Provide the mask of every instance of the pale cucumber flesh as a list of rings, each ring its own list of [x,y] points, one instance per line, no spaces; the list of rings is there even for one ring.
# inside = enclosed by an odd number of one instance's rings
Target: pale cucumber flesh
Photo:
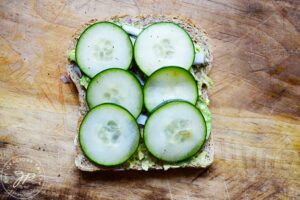
[[[119,106],[111,104],[102,104],[89,111],[83,120],[80,127],[79,134],[79,139],[81,147],[85,155],[91,160],[99,165],[110,166],[118,165],[123,163],[131,157],[136,150],[139,144],[140,135],[138,126],[133,116],[127,111],[123,108]]]
[[[77,43],[76,48],[76,61],[80,68],[86,75],[90,77],[94,77],[98,73],[106,69],[111,68],[118,68],[127,69],[130,67],[133,56],[132,44],[128,34],[120,27],[112,23],[106,22],[98,22],[88,27],[81,35]]]
[[[87,102],[90,109],[100,104],[105,103],[113,103],[121,106],[128,110],[133,116],[137,118],[142,111],[143,103],[143,95],[142,88],[139,81],[134,75],[127,71],[122,69],[113,68],[104,71],[95,76],[89,84],[87,91]]]
[[[165,66],[179,66],[185,69],[190,69],[190,68],[194,61],[194,46],[192,41],[190,37],[185,30],[180,27],[176,24],[167,22],[162,22],[160,23],[155,23],[149,26],[142,31],[138,36],[135,42],[134,49],[134,57],[137,64],[141,70],[148,76],[158,69]]]
[[[158,70],[151,75],[147,81],[144,87],[144,102],[146,109],[150,112],[156,107],[162,103],[170,100],[179,99],[187,101],[195,105],[198,97],[198,93],[197,84],[193,76],[186,70],[179,67],[165,67]]]
[[[144,137],[145,145],[152,155],[159,159],[169,162],[178,162],[186,159],[192,156],[200,150],[205,141],[206,133],[206,126],[205,121],[200,111],[193,105],[187,102],[181,101],[173,101],[162,106],[157,109],[151,114],[146,123],[144,130]]]

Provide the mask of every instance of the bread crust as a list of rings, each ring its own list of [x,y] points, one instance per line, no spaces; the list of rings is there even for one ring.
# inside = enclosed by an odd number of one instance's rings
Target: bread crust
[[[130,24],[137,24],[144,27],[155,22],[167,21],[177,23],[189,33],[194,43],[200,46],[200,48],[204,50],[205,54],[205,60],[208,65],[202,66],[193,66],[193,74],[196,80],[200,82],[200,68],[207,74],[211,70],[213,58],[210,49],[207,35],[205,31],[193,23],[190,19],[177,16],[155,15],[149,15],[145,16],[143,15],[132,17],[128,15],[122,16],[114,16],[102,21],[120,22]],[[80,107],[79,107],[80,115],[78,122],[77,132],[75,134],[74,144],[76,149],[76,153],[75,164],[78,169],[84,171],[113,170],[119,171],[124,170],[146,170],[139,161],[133,162],[136,164],[130,164],[126,163],[117,167],[111,168],[102,167],[93,163],[85,157],[80,147],[78,139],[78,132],[79,126],[83,118],[88,111],[88,107],[86,101],[86,89],[80,85],[80,78],[75,69],[77,67],[75,63],[70,62],[67,66],[67,71],[71,79],[77,88]],[[178,165],[167,165],[160,161],[153,158],[149,155],[146,155],[147,159],[151,159],[152,165],[148,168],[151,170],[159,170],[173,168],[181,168],[185,167],[196,168],[205,168],[211,165],[214,159],[214,151],[212,133],[202,149],[199,154],[205,152],[201,158],[203,162],[188,162],[179,167]],[[92,19],[79,28],[73,36],[73,40],[70,46],[69,50],[74,49],[77,40],[82,32],[86,27],[99,20],[95,19]],[[207,92],[207,87],[201,87],[202,94],[201,95],[203,99],[208,99]],[[143,143],[141,143],[142,147]]]

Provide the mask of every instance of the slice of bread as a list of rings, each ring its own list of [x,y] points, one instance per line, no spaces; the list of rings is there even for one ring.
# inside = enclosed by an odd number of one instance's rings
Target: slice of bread
[[[108,168],[96,165],[87,159],[84,155],[80,147],[78,139],[78,132],[76,131],[75,136],[74,144],[76,148],[76,153],[75,164],[80,170],[85,171],[110,170],[146,170],[150,169],[156,170],[161,169],[166,170],[170,168],[181,168],[185,167],[198,168],[205,168],[212,164],[214,157],[214,152],[212,136],[211,134],[209,138],[202,149],[193,157],[189,160],[178,164],[167,164],[152,157],[145,149],[143,142],[141,142],[139,149],[135,155],[127,162],[117,167],[112,168]],[[189,33],[192,38],[194,43],[198,45],[205,53],[205,65],[194,65],[191,71],[198,83],[199,90],[201,91],[201,97],[208,102],[207,89],[206,85],[202,82],[203,72],[206,76],[212,66],[212,55],[209,46],[207,37],[205,32],[194,24],[191,20],[175,16],[141,16],[133,17],[125,15],[127,16],[115,16],[101,21],[108,21],[125,24],[134,25],[142,28],[155,22],[167,21],[177,23]],[[80,111],[80,118],[78,122],[78,128],[88,109],[86,102],[86,89],[80,85],[80,73],[78,73],[78,68],[75,63],[70,62],[67,66],[67,71],[71,79],[74,83],[79,93]],[[84,25],[75,33],[73,41],[69,49],[74,49],[78,38],[83,30],[89,25],[98,20],[94,19]],[[141,127],[141,133],[143,130]]]

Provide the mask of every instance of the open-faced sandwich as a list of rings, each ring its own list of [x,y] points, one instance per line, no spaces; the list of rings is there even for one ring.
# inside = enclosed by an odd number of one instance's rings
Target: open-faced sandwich
[[[67,69],[69,75],[76,86],[79,94],[80,110],[80,116],[75,141],[77,155],[74,162],[78,168],[85,171],[107,170],[138,170],[180,168],[188,167],[197,168],[204,168],[209,166],[213,161],[214,152],[211,133],[211,114],[208,108],[209,100],[207,94],[207,90],[212,83],[207,74],[211,68],[212,57],[205,32],[196,26],[189,20],[178,17],[158,16],[140,16],[136,17],[126,16],[116,16],[102,21],[92,20],[81,28],[75,35],[73,43],[69,51],[69,62]]]

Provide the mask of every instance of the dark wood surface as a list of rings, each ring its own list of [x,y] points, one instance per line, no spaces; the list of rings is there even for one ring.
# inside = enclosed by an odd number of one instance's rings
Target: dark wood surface
[[[35,199],[228,199],[300,199],[300,18],[300,2],[296,0],[251,1],[245,0],[155,1],[118,1],[84,0],[77,1],[65,0],[44,0],[36,1],[14,0],[1,0],[0,6],[0,167],[15,156],[26,155],[39,161],[44,170],[44,185]],[[73,140],[78,116],[78,103],[76,89],[72,84],[64,84],[59,78],[67,74],[65,70],[67,51],[72,35],[80,25],[92,18],[102,18],[124,14],[134,15],[145,14],[169,14],[186,16],[205,29],[210,37],[214,56],[213,68],[210,74],[214,82],[214,87],[209,91],[213,116],[213,134],[215,146],[215,162],[208,170],[184,169],[180,170],[141,172],[109,172],[83,173],[75,168]],[[0,199],[9,199],[8,195],[1,186]]]

